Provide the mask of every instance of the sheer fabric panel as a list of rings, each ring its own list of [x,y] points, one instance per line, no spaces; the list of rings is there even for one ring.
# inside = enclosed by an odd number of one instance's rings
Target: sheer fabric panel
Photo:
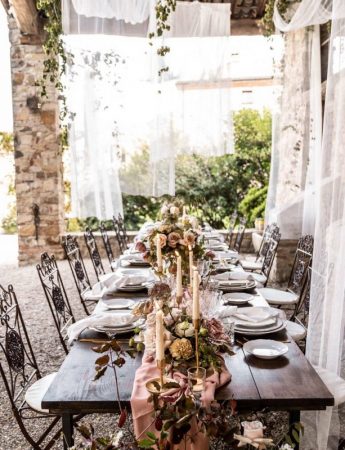
[[[345,250],[345,154],[344,150],[345,130],[345,3],[341,0],[316,0],[312,2],[304,0],[297,5],[296,14],[291,19],[290,24],[284,23],[275,11],[275,22],[278,28],[284,30],[295,30],[302,27],[323,23],[332,18],[328,72],[324,113],[322,144],[321,147],[314,142],[310,143],[310,156],[304,200],[305,204],[311,200],[309,211],[304,207],[303,229],[310,232],[313,228],[315,238],[310,303],[310,310],[306,354],[312,364],[323,367],[345,379],[345,281],[344,272]],[[305,435],[302,441],[302,448],[306,450],[338,450],[339,439],[344,436],[341,424],[345,422],[345,409],[343,404],[340,408],[329,408],[325,411],[302,413],[302,421],[305,426]],[[320,101],[320,96],[310,98],[311,117],[317,117]],[[310,85],[316,96],[318,90],[311,72]],[[316,46],[311,45],[311,58],[313,53]]]

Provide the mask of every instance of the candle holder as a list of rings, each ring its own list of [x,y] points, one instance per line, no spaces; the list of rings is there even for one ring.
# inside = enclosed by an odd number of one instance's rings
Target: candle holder
[[[199,368],[199,340],[198,336],[200,327],[200,319],[193,319],[194,332],[195,336],[195,347],[196,363],[196,367]]]
[[[164,371],[166,364],[165,365],[165,360],[156,360],[157,366],[158,370],[159,368],[160,373],[159,377],[151,379],[150,380],[146,382],[146,388],[149,393],[154,394],[159,394],[167,391],[170,388],[163,388],[164,384],[171,382],[175,382],[175,380],[164,376]],[[157,389],[157,384],[159,385],[159,389]]]
[[[180,305],[182,302],[183,298],[182,294],[181,296],[176,296],[176,302],[177,306],[181,306]]]

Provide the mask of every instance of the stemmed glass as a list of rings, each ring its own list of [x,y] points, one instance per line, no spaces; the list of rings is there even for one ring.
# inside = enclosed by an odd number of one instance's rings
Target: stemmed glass
[[[188,369],[187,374],[188,372],[188,383],[193,393],[194,397],[200,400],[203,391],[204,391],[205,387],[206,373],[206,369],[202,367],[193,367]]]

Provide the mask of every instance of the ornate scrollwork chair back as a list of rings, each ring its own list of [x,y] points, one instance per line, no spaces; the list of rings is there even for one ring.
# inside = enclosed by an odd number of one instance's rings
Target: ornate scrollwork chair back
[[[118,244],[119,248],[121,254],[123,254],[126,249],[126,247],[121,236],[119,223],[115,216],[113,216],[112,223],[113,221],[113,226]]]
[[[105,226],[104,222],[100,222],[100,231],[102,238],[104,246],[109,262],[112,271],[114,271],[113,265],[112,265],[114,261],[114,256],[111,245],[109,236]]]
[[[269,278],[270,273],[277,251],[281,237],[281,235],[278,231],[271,235],[267,245],[267,250],[265,251],[265,255],[263,259],[262,270],[261,268],[262,273],[266,278],[266,284]]]
[[[92,287],[88,276],[80,250],[79,246],[75,237],[68,234],[62,244],[71,269],[74,280],[84,309],[87,315],[91,314],[90,313],[85,298],[86,293],[90,291]]]
[[[233,249],[239,253],[240,252],[243,239],[245,231],[246,221],[246,219],[245,218],[241,218],[237,229],[237,233],[235,237]]]
[[[229,247],[231,247],[233,236],[234,230],[236,223],[238,215],[237,211],[234,211],[231,215],[228,229],[227,240]]]
[[[41,283],[56,327],[58,332],[61,343],[66,354],[68,353],[68,348],[66,344],[67,336],[67,329],[75,320],[64,286],[54,255],[50,256],[46,253],[41,254],[41,263],[36,266]]]
[[[265,257],[269,247],[271,237],[276,240],[276,238],[279,233],[279,228],[277,224],[273,223],[274,224],[267,225],[267,226],[264,232],[260,247],[258,251],[256,261],[263,261]]]
[[[300,295],[307,275],[308,269],[311,265],[313,252],[314,240],[312,235],[305,235],[299,239],[293,263],[287,288],[290,291],[296,294]]]
[[[0,285],[0,350],[1,354],[0,363],[0,374],[5,386],[14,416],[24,436],[34,449],[38,450],[51,448],[60,435],[60,430],[50,437],[49,443],[43,447],[41,445],[53,429],[58,422],[60,418],[34,410],[26,403],[25,395],[32,384],[41,379],[41,376],[21,312],[13,287],[10,285],[7,290]],[[27,430],[24,421],[32,419],[38,419],[43,418],[52,417],[53,419],[40,437],[36,438],[32,437]]]
[[[120,235],[125,249],[127,248],[129,242],[127,232],[124,221],[124,220],[119,212],[118,217],[118,222]]]
[[[100,276],[105,274],[105,271],[103,265],[98,248],[94,235],[90,228],[86,228],[84,235],[85,242],[88,249],[89,254],[98,280],[99,280]]]

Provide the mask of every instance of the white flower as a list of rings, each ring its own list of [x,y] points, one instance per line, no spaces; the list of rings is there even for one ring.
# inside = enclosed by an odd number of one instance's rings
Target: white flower
[[[176,334],[180,337],[190,337],[194,335],[194,325],[186,321],[178,323],[175,327],[175,330]]]
[[[170,214],[175,215],[177,216],[179,213],[179,208],[175,206],[172,206],[170,209]]]
[[[163,215],[167,213],[168,211],[168,207],[165,205],[163,205],[161,209],[161,214]]]
[[[293,450],[293,446],[292,448],[288,443],[286,443],[282,446],[281,446],[279,450]]]

